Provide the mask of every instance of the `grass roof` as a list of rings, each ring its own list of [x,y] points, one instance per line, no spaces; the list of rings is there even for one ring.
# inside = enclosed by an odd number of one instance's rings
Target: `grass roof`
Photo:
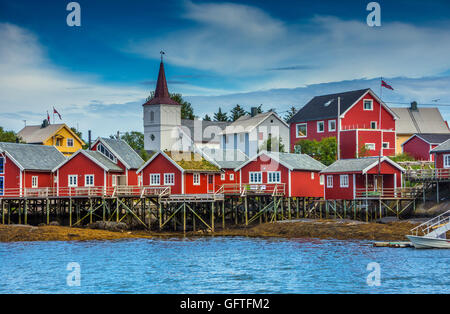
[[[220,172],[219,168],[202,157],[201,155],[190,152],[183,152],[175,153],[166,151],[166,154],[175,162],[182,168],[187,171],[199,171]]]

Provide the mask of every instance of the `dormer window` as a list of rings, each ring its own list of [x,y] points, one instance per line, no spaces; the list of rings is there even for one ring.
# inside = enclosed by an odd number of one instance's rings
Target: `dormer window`
[[[364,100],[363,105],[364,110],[368,111],[372,111],[373,109],[373,100]]]
[[[110,160],[115,163],[117,163],[117,160],[115,156],[101,143],[99,143],[97,148],[97,152],[98,151]]]

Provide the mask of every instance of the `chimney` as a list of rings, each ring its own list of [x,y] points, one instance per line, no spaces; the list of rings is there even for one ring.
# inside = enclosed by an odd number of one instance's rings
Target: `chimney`
[[[15,139],[15,143],[19,143],[19,138],[17,136]]]
[[[253,117],[257,115],[258,109],[257,107],[251,107],[251,117]]]
[[[91,130],[88,130],[88,146],[89,144],[88,149],[89,150],[91,150]]]
[[[416,101],[412,101],[414,102],[411,102],[410,110],[413,111],[418,111],[418,103]]]
[[[49,123],[47,119],[43,120],[43,123],[41,124],[41,128],[46,128],[49,124]]]

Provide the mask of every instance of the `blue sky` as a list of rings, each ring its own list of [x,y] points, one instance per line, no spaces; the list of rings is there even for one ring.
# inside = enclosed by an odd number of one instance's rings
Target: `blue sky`
[[[236,102],[247,107],[263,104],[266,109],[274,108],[283,113],[291,104],[300,107],[315,95],[368,87],[379,93],[379,77],[383,76],[395,88],[394,92],[383,90],[383,100],[391,102],[406,103],[414,100],[429,104],[434,98],[450,105],[450,3],[446,1],[380,1],[382,27],[369,28],[366,23],[368,1],[229,1],[225,2],[176,0],[172,1],[95,0],[77,1],[81,6],[81,27],[67,27],[66,21],[68,1],[0,1],[0,121],[0,125],[18,131],[23,125],[23,119],[29,124],[39,123],[54,105],[68,125],[77,126],[85,133],[91,128],[96,136],[106,136],[117,131],[142,130],[142,102],[154,87],[158,69],[159,50],[166,51],[166,69],[170,92],[180,92],[193,104],[196,115],[212,114],[220,105],[227,112]],[[450,119],[449,107],[441,107],[444,118]]]

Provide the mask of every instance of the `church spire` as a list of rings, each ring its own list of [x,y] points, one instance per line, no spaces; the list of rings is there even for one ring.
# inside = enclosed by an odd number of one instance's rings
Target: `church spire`
[[[164,51],[160,51],[161,56],[161,60],[159,72],[155,90],[154,97],[143,105],[147,105],[166,104],[171,105],[180,105],[179,103],[171,99],[170,96],[168,89],[167,84],[164,67],[163,59]]]

